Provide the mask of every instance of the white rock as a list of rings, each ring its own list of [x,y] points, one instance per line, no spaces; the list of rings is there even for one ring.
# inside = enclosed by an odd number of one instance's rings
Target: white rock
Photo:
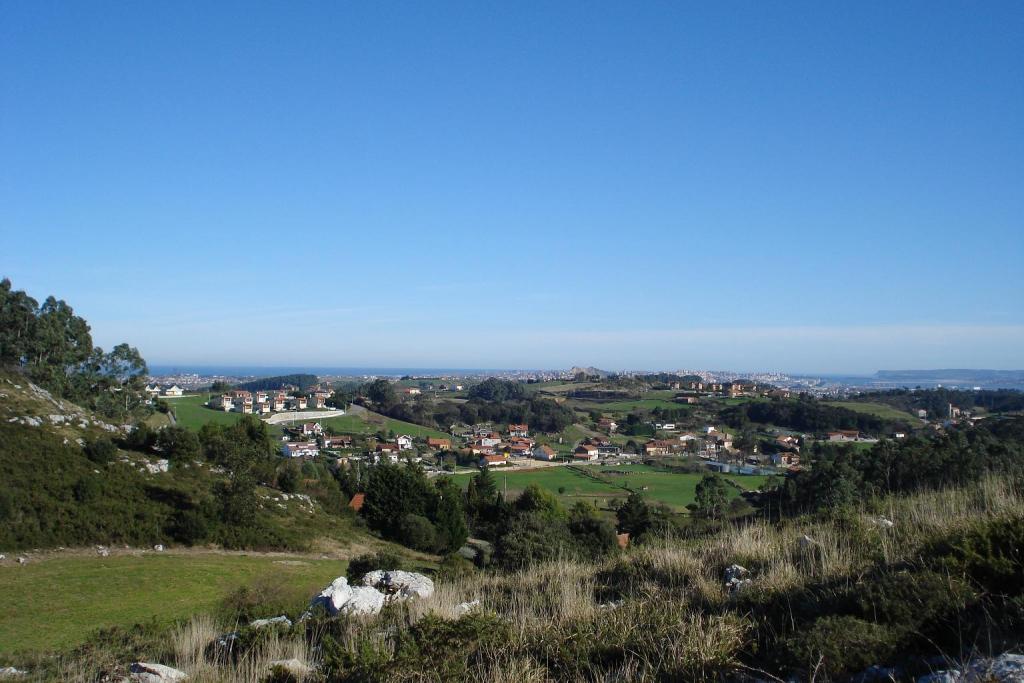
[[[161,544],[156,544],[158,545],[154,545],[153,550],[157,552],[163,552],[165,547]]]
[[[923,676],[917,679],[917,683],[960,683],[962,675],[959,670],[951,670],[941,671]]]
[[[2,554],[0,554],[0,561],[2,561],[6,559],[6,555]]]
[[[285,670],[300,678],[309,674],[313,669],[298,659],[293,658],[284,660],[274,660],[269,663],[270,669],[280,668]]]
[[[345,614],[375,614],[379,613],[385,602],[385,595],[375,588],[365,587],[355,587],[351,589],[351,596],[347,602],[339,608],[339,612]]]
[[[749,587],[752,583],[751,579],[747,578],[749,571],[745,568],[737,564],[733,564],[726,568],[724,575],[724,585],[728,592],[732,594]]]
[[[0,679],[5,678],[12,678],[19,677],[27,675],[27,671],[20,670],[14,667],[0,667]]]
[[[338,577],[326,588],[313,599],[310,605],[311,609],[318,606],[323,606],[332,617],[337,614],[342,606],[352,597],[352,589],[348,584],[347,577]]]
[[[142,683],[166,683],[185,680],[189,677],[185,672],[164,665],[141,662],[138,662],[131,665],[130,672],[130,680]]]
[[[974,683],[989,683],[993,682],[1002,683],[1024,683],[1024,655],[1006,653],[998,657],[980,660],[972,663],[965,673],[964,680]]]
[[[805,534],[798,539],[798,543],[802,551],[803,550],[807,550],[815,545],[816,545],[816,541],[809,536]]]
[[[461,603],[455,607],[454,611],[456,616],[459,617],[463,616],[471,612],[480,607],[480,599],[475,599],[471,601]]]
[[[883,516],[874,521],[880,527],[888,529],[894,527],[895,525],[893,521]]]
[[[24,565],[28,563],[28,559],[25,557],[21,556],[17,558],[17,560],[20,565]]]
[[[267,626],[282,625],[289,627],[293,626],[291,621],[286,615],[281,615],[273,618],[257,619],[253,621],[249,624],[249,627],[259,629]]]
[[[430,578],[417,573],[398,570],[382,572],[379,570],[367,573],[363,578],[363,585],[371,586],[387,594],[389,601],[399,601],[412,598],[423,599],[430,597],[434,592],[434,584]]]
[[[108,549],[106,548],[102,548],[102,547],[97,549],[97,554],[102,557],[108,557],[110,553]]]

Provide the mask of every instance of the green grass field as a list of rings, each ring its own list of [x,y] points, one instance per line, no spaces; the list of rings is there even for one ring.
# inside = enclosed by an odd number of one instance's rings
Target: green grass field
[[[674,473],[643,465],[625,465],[609,467],[586,465],[587,470],[602,476],[601,482],[567,467],[551,467],[522,472],[506,472],[496,468],[493,472],[500,489],[507,487],[510,497],[516,495],[528,486],[535,483],[559,496],[562,503],[568,506],[578,500],[589,500],[600,505],[614,498],[623,498],[629,495],[628,488],[642,493],[651,500],[664,503],[678,510],[682,510],[695,499],[695,489],[704,474]],[[726,479],[736,482],[745,489],[755,489],[763,483],[766,477],[756,476],[724,475]],[[469,476],[460,475],[457,480],[464,487],[468,486]],[[730,487],[730,496],[738,495],[738,491]],[[610,474],[614,471],[628,474]]]
[[[627,413],[637,410],[652,410],[656,408],[669,409],[686,409],[690,407],[688,404],[678,403],[671,400],[656,398],[639,399],[605,402],[580,401],[570,400],[570,404],[575,408],[589,411],[594,410],[604,413]]]
[[[345,572],[345,562],[338,560],[289,560],[285,558],[237,555],[167,553],[135,556],[78,556],[47,559],[20,566],[7,561],[0,568],[0,604],[4,604],[4,615],[0,622],[0,655],[35,649],[53,650],[79,644],[91,632],[101,627],[148,622],[171,623],[214,608],[230,592],[263,576],[285,576],[297,599],[311,594]]]
[[[241,413],[214,410],[205,405],[209,398],[208,394],[199,394],[195,395],[188,395],[178,398],[166,399],[167,403],[171,408],[179,425],[196,431],[206,424],[211,422],[228,425],[233,424],[243,418]]]
[[[351,434],[373,434],[381,430],[392,431],[397,435],[404,434],[414,437],[427,438],[425,437],[450,438],[449,434],[422,426],[390,418],[376,413],[367,412],[365,413],[352,413],[347,415],[321,420],[322,425],[329,426],[337,432]]]
[[[897,409],[885,404],[868,402],[852,401],[833,401],[824,403],[830,406],[844,408],[858,412],[874,415],[883,419],[907,421],[914,423],[919,423],[918,418],[906,412]]]

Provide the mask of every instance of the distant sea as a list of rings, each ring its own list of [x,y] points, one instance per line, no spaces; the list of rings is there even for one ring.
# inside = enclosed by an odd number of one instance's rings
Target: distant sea
[[[320,376],[403,376],[407,375],[424,376],[446,375],[451,376],[463,376],[487,373],[502,373],[511,371],[502,369],[432,368],[334,367],[312,366],[232,366],[222,365],[158,364],[149,366],[150,375],[160,375],[195,374],[206,376],[219,376],[242,377],[256,376],[263,377],[302,373],[313,374]]]

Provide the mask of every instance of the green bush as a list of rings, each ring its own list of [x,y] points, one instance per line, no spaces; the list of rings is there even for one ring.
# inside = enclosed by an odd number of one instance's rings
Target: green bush
[[[993,593],[1008,595],[1018,595],[1024,592],[1024,515],[997,519],[977,524],[965,532],[958,533],[934,543],[926,552],[926,556],[936,556],[939,566],[962,575]]]
[[[102,437],[87,441],[83,449],[88,459],[94,463],[99,464],[106,464],[113,461],[116,458],[118,450],[115,444],[108,438]]]
[[[476,569],[474,564],[460,555],[454,554],[450,554],[444,558],[440,565],[435,578],[441,581],[451,582],[457,579],[473,575]]]
[[[414,549],[426,552],[434,552],[438,545],[438,535],[436,529],[429,519],[421,515],[409,514],[402,518],[399,528],[398,540],[404,545]]]
[[[379,569],[387,571],[404,569],[407,565],[403,558],[394,552],[384,550],[376,553],[366,554],[358,556],[349,561],[346,574],[350,584],[358,583],[366,573]]]
[[[827,616],[817,619],[809,628],[799,631],[784,643],[784,650],[789,658],[789,663],[797,670],[814,671],[820,662],[821,671],[829,678],[833,679],[859,672],[873,665],[888,662],[897,650],[898,638],[889,627],[850,616]]]

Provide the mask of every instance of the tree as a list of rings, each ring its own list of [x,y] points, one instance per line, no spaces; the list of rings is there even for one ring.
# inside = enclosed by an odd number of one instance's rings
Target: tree
[[[199,438],[192,432],[184,427],[174,426],[168,426],[158,432],[156,440],[156,447],[171,461],[185,461],[197,458],[201,451]]]
[[[568,524],[568,529],[574,540],[580,555],[595,560],[617,552],[619,548],[615,527],[607,520],[600,517],[592,504],[580,502],[576,504],[570,512],[570,520]]]
[[[437,530],[430,520],[422,515],[408,514],[401,518],[397,531],[396,540],[411,548],[425,552],[435,552],[438,548],[438,537]]]
[[[398,401],[397,395],[392,383],[384,379],[378,379],[369,383],[363,387],[363,393],[379,408],[386,411]]]
[[[462,503],[463,495],[459,486],[450,477],[440,477],[435,484],[438,494],[438,499],[434,515],[435,525],[437,532],[437,543],[439,552],[453,552],[461,548],[468,538],[468,530],[466,522],[466,515]]]
[[[651,509],[641,494],[634,492],[628,496],[626,501],[616,512],[619,532],[629,533],[631,537],[638,537],[651,528],[653,518]]]
[[[723,517],[728,504],[728,492],[727,485],[721,477],[713,474],[708,474],[703,477],[696,487],[694,509],[696,513],[706,518],[717,519]]]
[[[293,461],[289,461],[278,471],[277,478],[278,487],[285,493],[294,493],[298,491],[301,480],[301,474],[298,466]]]
[[[408,514],[426,516],[430,510],[435,509],[438,495],[436,490],[427,479],[421,468],[410,465],[382,465],[371,469],[366,485],[364,504],[361,511],[370,527],[380,532],[386,537],[398,540],[399,530],[404,518]]]

